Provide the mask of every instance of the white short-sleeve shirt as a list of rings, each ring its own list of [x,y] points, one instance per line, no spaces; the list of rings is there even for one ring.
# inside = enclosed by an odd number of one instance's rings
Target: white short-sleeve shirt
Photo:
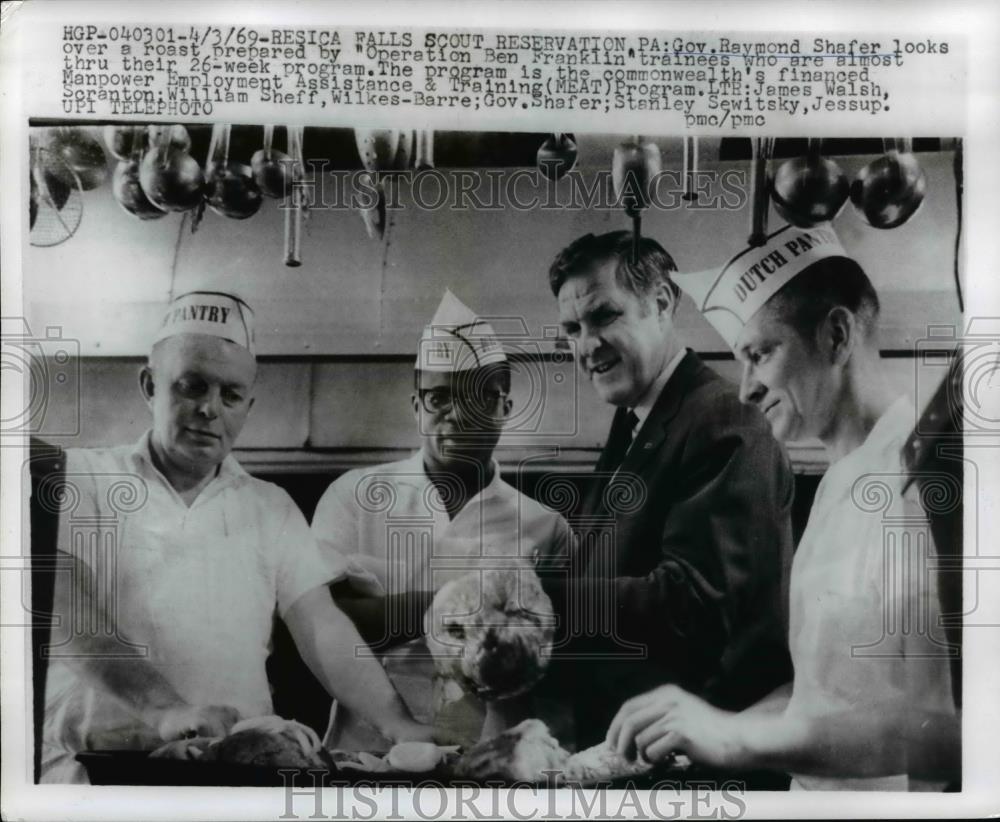
[[[913,404],[901,397],[884,413],[861,446],[831,466],[820,483],[805,530],[794,557],[791,575],[789,646],[794,666],[794,687],[788,710],[814,714],[877,709],[879,705],[898,705],[945,714],[954,712],[947,647],[938,619],[940,608],[933,565],[934,547],[926,517],[916,501],[902,492],[907,477],[900,454],[914,423]],[[793,786],[819,790],[905,790],[920,787],[903,775],[874,778],[835,778],[795,775]]]
[[[337,577],[341,572],[331,557],[321,558],[305,518],[286,492],[274,484],[250,477],[231,455],[189,507],[150,461],[149,432],[136,445],[104,449],[75,449],[66,451],[66,495],[60,509],[59,548],[85,563],[102,582],[100,598],[112,609],[124,653],[142,653],[191,705],[232,705],[246,717],[272,713],[272,702],[265,667],[275,615],[283,615],[304,593]],[[110,695],[82,681],[60,656],[59,644],[53,649],[47,678],[42,779],[78,782],[81,775],[72,755],[99,740],[103,746],[133,747],[137,723]],[[57,644],[73,629],[72,621],[52,632]]]

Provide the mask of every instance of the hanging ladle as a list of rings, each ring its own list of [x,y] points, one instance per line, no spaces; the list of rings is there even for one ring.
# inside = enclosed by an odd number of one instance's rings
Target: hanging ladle
[[[616,147],[613,157],[612,175],[616,196],[633,222],[633,245],[632,254],[633,264],[638,264],[641,236],[641,212],[650,205],[650,190],[662,168],[661,154],[657,145],[651,141],[644,141],[637,135],[632,141],[625,142]]]
[[[751,171],[751,207],[750,230],[748,242],[751,247],[763,246],[767,240],[768,211],[769,205],[768,165],[773,152],[774,138],[759,137],[751,139],[752,148]]]
[[[683,137],[683,163],[684,193],[681,198],[687,202],[693,202],[697,200],[698,150],[697,137]]]
[[[301,265],[301,242],[304,193],[301,186],[294,179],[304,172],[304,164],[302,144],[303,126],[287,126],[288,144],[293,170],[293,180],[290,193],[283,204],[284,214],[284,264],[289,267],[297,267]]]

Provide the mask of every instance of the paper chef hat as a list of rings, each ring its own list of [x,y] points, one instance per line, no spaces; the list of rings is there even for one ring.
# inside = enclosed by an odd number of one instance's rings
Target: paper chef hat
[[[745,249],[737,254],[719,270],[671,274],[676,282],[694,301],[699,310],[712,324],[731,348],[735,348],[736,342],[743,328],[766,302],[793,278],[817,261],[831,257],[848,257],[831,225],[825,223],[804,229],[788,225],[770,235],[764,245]]]
[[[249,350],[251,354],[255,354],[253,313],[249,306],[238,297],[220,292],[194,291],[179,296],[172,301],[166,311],[154,343],[179,334],[202,334],[219,337],[228,340]]]
[[[507,357],[491,325],[477,317],[474,312],[458,299],[450,290],[446,290],[432,321],[424,330],[420,341],[416,369],[424,371],[453,373],[470,370],[507,361]]]

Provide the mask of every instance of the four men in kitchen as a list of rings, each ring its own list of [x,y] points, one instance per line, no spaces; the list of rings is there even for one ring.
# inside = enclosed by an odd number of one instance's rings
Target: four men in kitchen
[[[571,538],[565,521],[502,481],[493,453],[511,406],[510,366],[492,329],[449,293],[421,341],[411,405],[424,445],[408,460],[348,473],[326,490],[310,529],[285,492],[246,475],[229,453],[252,405],[255,371],[251,311],[232,296],[198,292],[179,298],[168,312],[139,384],[153,415],[153,427],[136,446],[67,453],[66,475],[78,502],[63,515],[60,544],[71,556],[76,572],[57,586],[57,603],[91,602],[116,625],[115,637],[80,637],[49,665],[43,779],[63,782],[80,776],[72,754],[87,747],[139,747],[189,732],[222,734],[238,717],[271,712],[264,663],[274,610],[286,621],[304,658],[336,700],[327,743],[374,751],[397,739],[430,739],[433,720],[447,733],[474,734],[475,717],[438,715],[429,659],[416,639],[384,653],[380,666],[330,593],[330,583],[348,584],[358,595],[427,594],[483,557],[537,562],[562,626],[551,671],[540,688],[573,704],[579,748],[605,736],[624,753],[658,759],[676,750],[725,769],[764,768],[792,772],[799,788],[935,788],[920,768],[927,722],[948,725],[953,715],[946,656],[933,636],[889,632],[884,615],[915,608],[932,620],[938,611],[933,589],[883,577],[886,513],[860,510],[856,483],[865,476],[902,477],[898,454],[913,421],[908,401],[891,396],[879,371],[876,294],[829,226],[777,231],[763,248],[746,250],[709,278],[682,274],[659,243],[643,238],[636,258],[627,232],[583,236],[559,253],[548,274],[561,325],[593,390],[617,412]],[[788,628],[791,472],[778,440],[819,437],[831,459],[791,572]],[[682,345],[674,325],[680,282],[732,347],[745,368],[739,394]],[[118,549],[105,556],[72,541],[73,517],[114,522]],[[756,262],[777,252],[784,262],[750,292],[744,278]],[[123,477],[134,483],[141,501],[133,510],[113,506],[112,486]],[[110,562],[121,582],[110,601],[100,587]],[[584,631],[582,612],[603,616],[602,631]],[[890,479],[891,505],[906,506]]]

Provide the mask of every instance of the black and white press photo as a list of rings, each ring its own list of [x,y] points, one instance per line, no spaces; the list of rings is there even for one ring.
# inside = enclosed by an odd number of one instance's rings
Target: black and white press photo
[[[5,772],[15,760],[29,818],[67,797],[103,796],[113,816],[130,796],[169,797],[181,819],[189,796],[217,796],[218,812],[296,818],[443,818],[474,807],[488,818],[751,816],[757,813],[892,813],[893,801],[921,816],[981,795],[982,642],[997,619],[987,580],[998,322],[981,302],[982,182],[992,170],[963,120],[969,40],[945,29],[793,32],[686,27],[421,23],[366,25],[313,8],[321,22],[206,19],[207,8],[186,23],[66,18],[37,47],[60,58],[57,96],[29,71],[4,148],[21,196],[4,195],[4,507],[20,519],[17,542],[4,535],[5,642],[24,662],[4,675]],[[918,107],[913,77],[940,107],[938,121]]]

